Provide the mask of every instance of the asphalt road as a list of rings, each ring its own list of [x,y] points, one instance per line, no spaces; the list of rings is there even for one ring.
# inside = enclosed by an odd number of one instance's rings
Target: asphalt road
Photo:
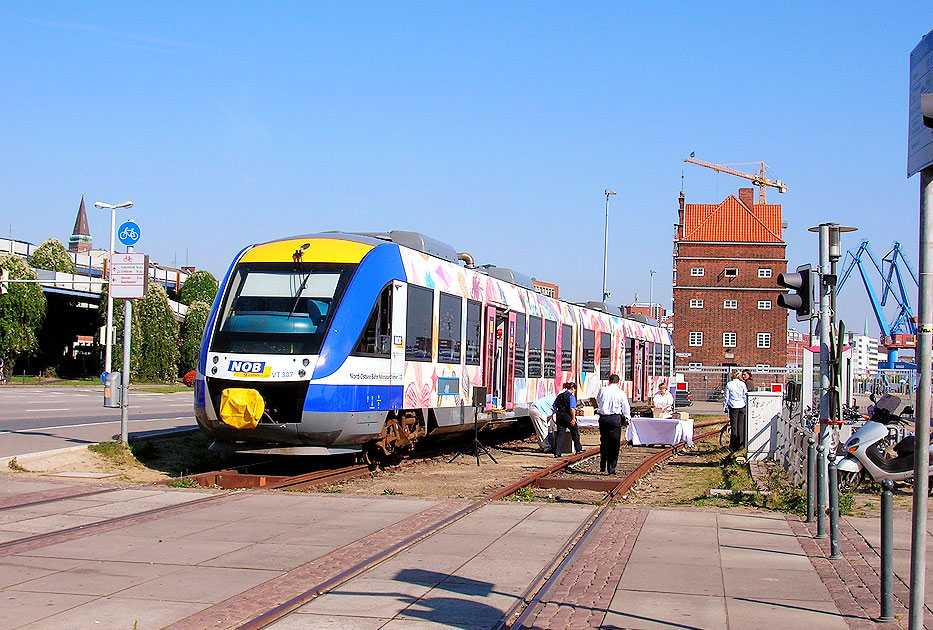
[[[119,440],[121,415],[120,409],[103,408],[103,387],[67,387],[2,385],[0,389],[0,458],[89,444],[111,440],[115,434]],[[134,392],[131,388],[128,427],[130,435],[152,431],[196,426],[193,411],[193,392],[163,393]]]

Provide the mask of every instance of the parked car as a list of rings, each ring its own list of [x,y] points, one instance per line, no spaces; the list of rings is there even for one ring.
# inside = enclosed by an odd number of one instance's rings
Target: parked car
[[[687,407],[692,405],[692,398],[687,390],[675,390],[675,407]]]

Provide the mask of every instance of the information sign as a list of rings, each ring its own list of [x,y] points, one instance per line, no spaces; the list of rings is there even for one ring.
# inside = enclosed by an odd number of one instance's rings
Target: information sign
[[[136,244],[140,238],[141,232],[139,225],[132,221],[127,221],[119,226],[117,233],[119,239],[121,243],[127,246],[132,246]]]
[[[148,256],[143,253],[119,253],[115,252],[110,270],[110,278],[109,291],[111,296],[116,299],[140,299],[146,296],[148,289]]]
[[[933,164],[933,130],[924,126],[921,113],[921,95],[933,93],[933,31],[929,32],[920,42],[910,54],[908,156],[908,177]]]

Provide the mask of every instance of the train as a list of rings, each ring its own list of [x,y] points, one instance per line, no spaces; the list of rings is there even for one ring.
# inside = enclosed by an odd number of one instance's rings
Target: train
[[[533,401],[560,391],[565,381],[576,381],[579,399],[592,398],[613,372],[619,375],[632,403],[647,401],[660,382],[672,379],[674,355],[670,332],[649,322],[612,314],[602,302],[575,304],[537,292],[531,278],[502,267],[475,265],[472,256],[419,233],[395,230],[381,233],[326,232],[285,238],[246,247],[235,256],[218,290],[203,334],[195,380],[195,416],[215,447],[255,453],[387,456],[409,449],[423,437],[469,431],[490,423],[507,423],[527,418]]]

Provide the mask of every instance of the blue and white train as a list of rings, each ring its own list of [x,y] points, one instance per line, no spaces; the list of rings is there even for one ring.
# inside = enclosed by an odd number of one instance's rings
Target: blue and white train
[[[424,435],[471,430],[475,422],[510,421],[527,417],[530,405],[540,397],[555,394],[568,379],[578,383],[578,397],[591,398],[612,373],[619,374],[632,401],[646,401],[659,383],[671,379],[674,353],[668,330],[607,313],[601,303],[590,309],[535,292],[531,280],[500,267],[475,267],[470,256],[417,233],[396,231],[376,234],[324,233],[288,238],[247,247],[236,256],[215,299],[201,345],[195,393],[197,423],[216,442],[244,451],[323,455],[370,452],[389,454],[408,447]]]

